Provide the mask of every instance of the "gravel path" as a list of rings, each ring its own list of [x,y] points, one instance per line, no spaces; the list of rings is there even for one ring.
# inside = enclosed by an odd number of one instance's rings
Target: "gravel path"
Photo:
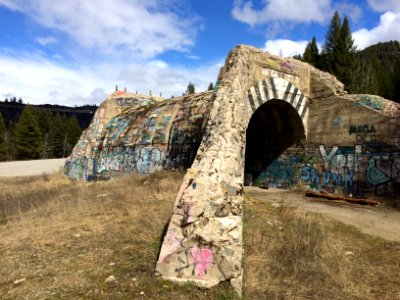
[[[44,173],[50,174],[59,171],[63,166],[65,162],[65,157],[60,159],[50,159],[40,160],[22,161],[0,162],[0,177],[8,177],[25,176],[29,176],[40,175]]]
[[[315,198],[310,198],[285,190],[271,188],[267,189],[263,189],[256,187],[244,187],[245,194],[260,199],[265,199],[275,203],[282,203],[285,205],[294,207],[305,210],[328,215],[346,224],[357,227],[361,231],[365,233],[378,236],[388,240],[396,241],[400,241],[400,211],[379,206],[378,207],[364,206],[334,202],[328,202],[331,200],[322,200],[320,201]]]

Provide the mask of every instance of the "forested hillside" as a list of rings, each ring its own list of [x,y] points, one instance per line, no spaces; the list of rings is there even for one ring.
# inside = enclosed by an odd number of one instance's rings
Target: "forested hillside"
[[[314,36],[309,42],[303,54],[294,56],[294,58],[304,61],[324,71],[326,71],[336,76],[345,85],[345,89],[350,93],[378,95],[390,100],[400,103],[400,45],[399,41],[391,41],[370,46],[360,52],[355,45],[347,16],[342,20],[338,12],[335,12],[331,20],[322,49],[318,49],[317,43]]]
[[[25,105],[22,100],[17,101],[14,97],[13,99],[0,102],[0,161],[46,158],[54,158],[65,157],[69,155],[80,136],[82,132],[89,124],[97,107],[96,106],[70,107],[55,105]]]
[[[384,43],[380,43],[369,47],[359,52],[359,56],[361,67],[361,76],[362,84],[360,92],[379,95],[383,97],[400,103],[400,44],[397,40]]]

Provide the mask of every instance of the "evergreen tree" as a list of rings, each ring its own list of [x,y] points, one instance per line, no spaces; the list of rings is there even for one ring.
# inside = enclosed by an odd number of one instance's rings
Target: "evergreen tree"
[[[193,83],[191,82],[190,82],[187,87],[186,94],[194,94],[195,92],[195,87]]]
[[[320,68],[325,71],[329,72],[334,75],[333,68],[334,70],[334,62],[336,58],[337,54],[337,48],[340,38],[341,23],[341,19],[339,13],[335,11],[330,23],[323,48],[321,57],[320,62]]]
[[[82,133],[82,130],[77,120],[76,116],[73,116],[68,119],[68,127],[67,142],[66,147],[67,145],[66,152],[66,156],[69,156],[73,148],[79,139]]]
[[[317,67],[319,58],[319,50],[316,42],[316,38],[314,37],[313,36],[312,41],[309,42],[306,47],[302,58],[303,61],[308,63],[316,67]]]
[[[26,106],[23,111],[16,125],[15,130],[15,145],[17,153],[17,157],[21,159],[34,159],[39,157],[42,150],[41,134],[38,123],[36,119],[32,113],[30,106]]]
[[[338,78],[345,86],[345,89],[350,92],[354,92],[357,90],[358,74],[360,66],[358,60],[356,47],[353,40],[348,19],[346,15],[345,17],[340,31],[339,40],[336,51],[335,60],[334,73]]]
[[[54,145],[54,141],[52,140],[53,134],[52,135],[53,130],[52,125],[53,120],[53,116],[49,111],[43,110],[38,110],[37,117],[38,122],[42,137],[43,150],[41,154],[41,158],[51,158],[53,155]]]
[[[330,22],[330,23],[327,34],[326,35],[326,39],[325,43],[323,47],[323,52],[326,53],[333,53],[337,47],[338,43],[339,43],[341,27],[341,18],[338,12],[336,10]]]
[[[301,54],[297,54],[293,56],[292,57],[292,58],[298,60],[302,61],[303,60],[303,56]]]
[[[51,139],[53,146],[53,156],[58,158],[60,157],[64,157],[65,155],[65,143],[68,135],[67,132],[67,124],[65,121],[65,117],[63,121],[63,119],[59,113],[57,113],[55,117],[53,119],[52,125],[52,129],[51,133],[52,133]]]
[[[399,103],[400,103],[400,58],[396,63],[394,68],[393,77],[394,95],[395,96],[391,99]]]
[[[1,113],[0,114],[0,161],[8,160],[7,159],[7,129],[5,125],[4,120]]]
[[[212,82],[211,82],[208,87],[208,91],[210,91],[214,90],[214,86]]]
[[[9,120],[7,128],[6,140],[7,142],[7,160],[12,161],[10,160],[15,160],[17,153],[15,145],[15,135],[14,137],[15,129],[16,125],[14,121],[10,120]]]
[[[352,37],[348,18],[346,16],[341,25],[341,19],[339,13],[336,11],[333,16],[330,23],[322,53],[319,66],[322,70],[327,71],[335,76],[345,85],[345,89],[351,92],[357,92],[361,90],[360,79],[361,71],[356,48]]]

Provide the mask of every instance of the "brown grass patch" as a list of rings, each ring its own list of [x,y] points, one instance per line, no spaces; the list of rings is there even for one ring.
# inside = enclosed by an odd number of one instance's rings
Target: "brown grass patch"
[[[244,288],[246,299],[400,299],[400,243],[390,242],[361,233],[353,227],[345,225],[332,219],[320,215],[282,206],[278,208],[272,208],[270,202],[258,200],[254,198],[248,198],[245,207],[245,265]]]
[[[153,275],[164,228],[168,223],[182,175],[178,173],[162,172],[146,177],[128,176],[105,182],[72,182],[58,175],[0,180],[0,299],[237,299],[227,282],[209,290],[198,289],[191,284],[179,285],[158,279]],[[400,244],[379,239],[363,234],[351,227],[321,216],[284,207],[272,208],[270,202],[247,198],[245,202],[244,242],[245,249],[244,264],[244,299],[400,299]],[[116,282],[109,284],[104,281],[111,275],[116,276]],[[26,278],[22,283],[14,284],[20,278]]]
[[[132,175],[105,182],[72,182],[60,175],[1,180],[0,211],[6,220],[0,227],[0,299],[187,299],[187,295],[194,299],[203,299],[206,293],[212,299],[220,299],[232,293],[228,286],[224,285],[211,291],[205,291],[189,285],[176,285],[154,277],[154,271],[163,231],[171,215],[173,205],[182,177],[181,173],[161,172],[151,176],[139,177]],[[113,274],[117,280],[111,284],[105,283],[106,278]],[[25,282],[16,285],[14,281],[25,277]]]

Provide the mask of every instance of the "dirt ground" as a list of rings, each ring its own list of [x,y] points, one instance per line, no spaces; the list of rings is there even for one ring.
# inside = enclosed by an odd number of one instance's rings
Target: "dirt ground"
[[[266,189],[262,189],[258,187],[245,187],[245,194],[261,199],[265,199],[275,203],[281,204],[313,212],[324,214],[334,218],[346,224],[354,226],[364,233],[378,236],[388,240],[396,241],[400,241],[400,212],[393,209],[386,208],[382,206],[375,207],[350,204],[329,200],[320,200],[316,198],[309,198],[297,193],[285,190],[272,188]]]
[[[23,161],[1,162],[0,165],[0,177],[31,176],[40,175],[44,173],[49,174],[59,171],[63,166],[65,162],[66,158],[61,158],[59,159],[53,159],[37,160]]]

